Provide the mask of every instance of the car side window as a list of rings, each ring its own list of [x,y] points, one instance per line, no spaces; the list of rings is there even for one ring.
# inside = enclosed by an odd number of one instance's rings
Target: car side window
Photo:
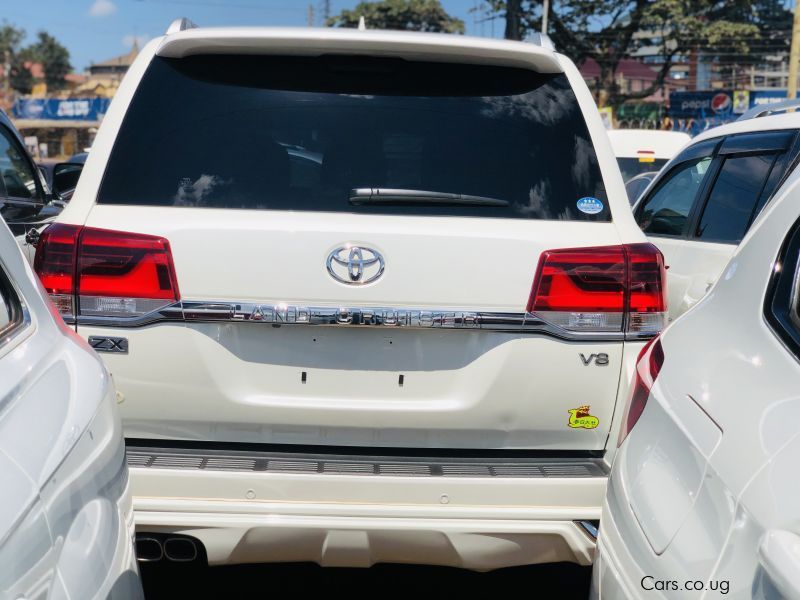
[[[686,162],[676,167],[649,197],[645,199],[639,210],[637,219],[642,230],[647,234],[673,236],[683,236],[687,228],[691,211],[699,191],[702,187],[708,172],[712,159],[709,155]]]
[[[726,157],[711,191],[696,230],[695,237],[702,240],[738,244],[746,232],[767,179],[776,161],[776,153],[739,156],[735,155]]]
[[[776,263],[781,268],[774,268],[765,300],[765,315],[774,332],[781,338],[787,348],[800,360],[800,221],[796,221],[783,244]]]
[[[5,298],[5,294],[0,291],[0,332],[7,328],[10,323],[10,316],[9,299]]]
[[[18,199],[27,199],[34,200],[38,198],[39,192],[36,182],[36,175],[30,162],[25,155],[19,143],[5,127],[0,126],[0,173],[4,186],[6,195],[11,198]]]
[[[20,302],[5,272],[0,263],[0,348],[10,338],[9,334],[16,326],[20,318]]]

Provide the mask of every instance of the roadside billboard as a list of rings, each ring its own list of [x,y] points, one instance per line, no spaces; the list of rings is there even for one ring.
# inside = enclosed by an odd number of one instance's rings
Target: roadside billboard
[[[772,90],[753,91],[743,90],[723,90],[684,92],[671,92],[668,113],[674,129],[695,135],[707,129],[735,120],[749,109],[753,107],[785,100],[786,96],[785,90]]]
[[[50,120],[91,121],[96,122],[101,121],[107,110],[110,102],[109,98],[92,97],[94,98],[70,98],[66,99],[44,98],[28,98],[16,100],[12,108],[12,116],[17,119]]]

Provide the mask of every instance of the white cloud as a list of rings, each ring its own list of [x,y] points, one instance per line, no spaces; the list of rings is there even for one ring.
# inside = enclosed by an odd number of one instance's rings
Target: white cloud
[[[130,49],[135,43],[140,48],[146,44],[149,39],[149,35],[141,35],[127,34],[122,39],[122,43],[125,47]]]
[[[117,8],[116,4],[111,0],[95,0],[89,10],[89,15],[95,17],[103,17],[108,16],[116,12]]]

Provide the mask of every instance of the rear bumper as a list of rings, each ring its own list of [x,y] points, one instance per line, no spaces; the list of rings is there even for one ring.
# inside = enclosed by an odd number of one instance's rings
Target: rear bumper
[[[81,336],[126,339],[128,352],[104,352],[103,357],[125,399],[120,405],[126,437],[220,443],[299,444],[480,449],[538,448],[553,451],[604,451],[614,416],[622,365],[638,343],[606,342],[574,343],[542,336],[478,331],[285,326],[251,323],[165,323],[139,328],[78,327]],[[591,428],[570,427],[570,411],[588,404],[599,425]],[[607,366],[583,366],[580,355],[608,355]]]
[[[263,562],[315,562],[325,566],[365,567],[382,562],[452,566],[478,570],[487,570],[518,565],[564,561],[591,565],[595,541],[576,521],[598,519],[607,479],[600,460],[531,459],[517,465],[517,475],[508,475],[497,462],[459,462],[461,474],[454,474],[452,461],[367,461],[379,466],[369,473],[354,474],[359,460],[341,461],[340,473],[325,467],[334,461],[318,461],[316,469],[303,472],[302,460],[295,460],[295,471],[252,469],[246,457],[205,456],[200,464],[196,456],[171,452],[145,452],[129,448],[137,531],[189,534],[203,542],[212,565]],[[396,473],[403,471],[401,465],[415,464],[401,476],[379,467],[391,462]],[[419,464],[437,465],[430,475],[420,475]],[[475,475],[476,465],[504,475]]]

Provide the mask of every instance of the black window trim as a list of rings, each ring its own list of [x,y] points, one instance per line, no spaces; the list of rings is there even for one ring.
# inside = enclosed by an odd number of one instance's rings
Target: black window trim
[[[34,204],[39,204],[42,208],[46,203],[46,192],[42,185],[40,172],[37,166],[28,153],[27,149],[21,144],[13,131],[0,122],[0,135],[4,135],[17,150],[31,169],[36,189],[36,198],[23,198],[9,195],[3,182],[3,188],[2,199],[16,203],[23,203],[27,206]]]
[[[755,214],[751,218],[750,226],[757,216],[767,207],[788,178],[800,162],[800,130],[797,130],[793,141],[778,162],[782,163],[777,171],[775,168],[768,178],[768,182],[773,177],[780,175],[778,179],[772,188],[773,192],[768,196],[760,198]]]
[[[793,169],[800,161],[800,130],[782,129],[778,130],[739,133],[708,139],[686,149],[677,157],[678,161],[671,165],[670,170],[662,175],[648,194],[637,203],[635,217],[638,225],[644,204],[654,194],[686,163],[705,156],[712,157],[708,176],[696,195],[692,209],[688,217],[688,226],[682,235],[655,234],[645,233],[649,237],[682,240],[692,240],[697,242],[736,245],[741,242],[698,238],[696,232],[702,215],[725,160],[729,158],[755,154],[777,154],[778,158],[774,162],[759,193],[759,198],[749,219],[746,231],[751,227],[756,218],[770,202]],[[731,140],[740,141],[767,137],[764,144],[742,144],[737,148]],[[711,154],[697,151],[712,143],[715,144]],[[766,185],[780,174],[780,179],[772,186]],[[764,190],[771,186],[772,194],[764,196]],[[779,135],[783,134],[788,138],[794,137],[787,142]],[[777,139],[783,139],[783,143],[777,143]]]
[[[720,161],[717,156],[718,151],[725,138],[720,137],[706,140],[686,149],[677,158],[668,171],[661,176],[645,198],[640,199],[636,207],[635,220],[639,223],[646,202],[674,177],[678,171],[683,170],[688,163],[696,163],[707,157],[712,158],[708,168],[708,174],[703,183],[698,189],[695,195],[692,207],[687,218],[687,226],[681,235],[644,233],[649,237],[680,240],[690,238],[689,234],[695,229],[696,212],[699,205],[704,202],[710,188],[709,183],[712,179],[715,180],[718,173]],[[710,154],[705,151],[708,147],[712,148]]]
[[[727,135],[715,151],[716,168],[712,178],[708,179],[704,192],[696,201],[696,205],[690,220],[686,238],[698,242],[737,246],[742,240],[735,241],[698,237],[697,232],[701,219],[721,171],[727,159],[757,155],[776,155],[759,191],[757,200],[750,215],[743,237],[746,234],[759,212],[764,208],[778,187],[774,187],[771,195],[764,198],[764,191],[776,172],[776,167],[784,165],[790,153],[797,145],[798,132],[794,130],[770,130]],[[794,136],[793,140],[785,141],[790,134]]]
[[[768,325],[783,344],[800,361],[800,318],[794,315],[798,312],[800,300],[800,219],[798,219],[791,228],[782,245],[778,255],[774,263],[764,302],[764,315]]]
[[[795,131],[782,129],[765,131],[749,132],[728,135],[718,151],[720,155],[737,155],[771,153],[781,153],[789,149],[796,133]]]

